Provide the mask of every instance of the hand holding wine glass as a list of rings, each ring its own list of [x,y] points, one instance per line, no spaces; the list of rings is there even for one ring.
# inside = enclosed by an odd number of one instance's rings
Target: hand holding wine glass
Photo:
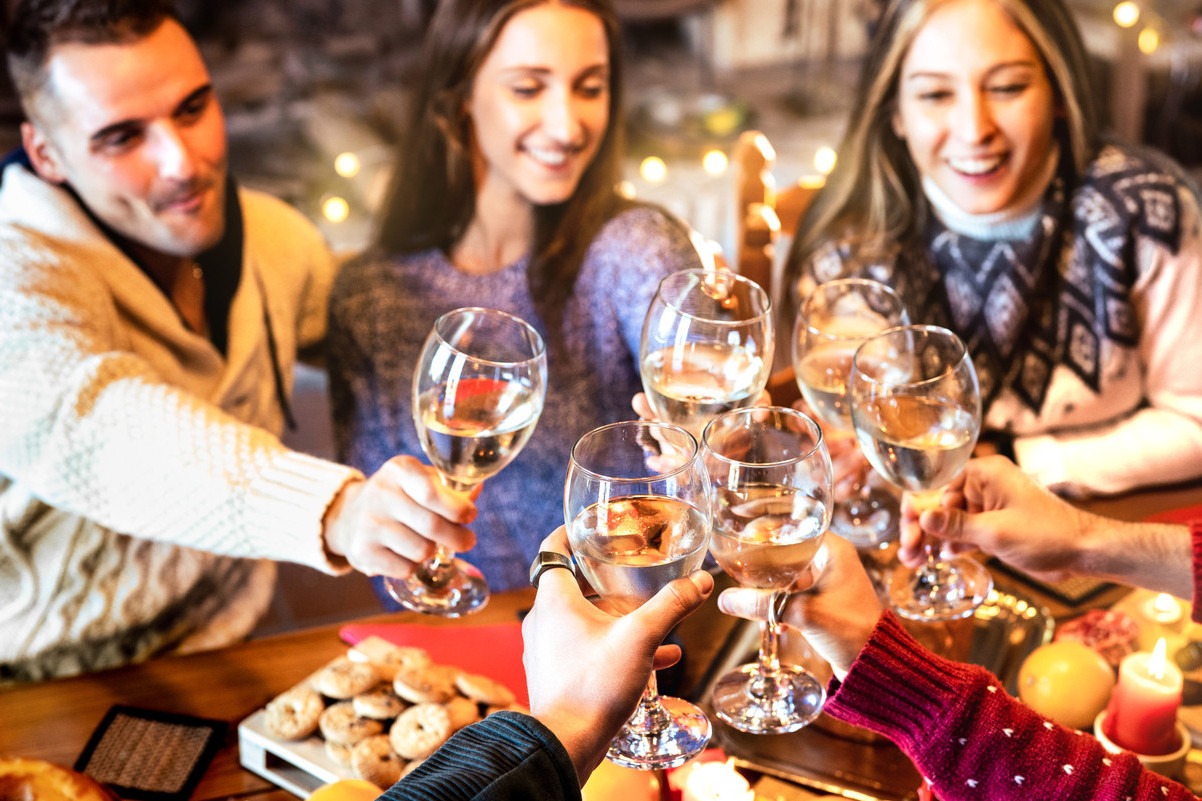
[[[713,706],[719,717],[737,729],[751,733],[779,733],[798,730],[818,716],[826,696],[822,683],[802,668],[779,663],[780,608],[817,553],[830,520],[832,501],[832,468],[818,423],[797,410],[772,407],[734,410],[710,421],[703,434],[703,453],[708,474],[715,489],[714,521],[710,550],[718,564],[742,586],[774,591],[774,600],[763,632],[758,662],[742,666],[721,677],[713,687]]]
[[[970,459],[981,426],[981,401],[976,373],[964,343],[950,330],[934,326],[900,326],[867,339],[855,353],[851,377],[852,417],[859,444],[876,470],[890,482],[911,494],[911,503],[927,506],[937,504],[943,487],[952,481]],[[890,581],[890,603],[901,616],[919,620],[950,620],[968,616],[987,596],[993,581],[984,566],[968,557],[943,558],[929,548],[927,562],[915,569],[900,567]]]
[[[532,433],[543,406],[547,374],[545,347],[541,337],[528,323],[503,312],[473,306],[448,312],[436,320],[421,353],[413,381],[413,418],[424,451],[448,488],[469,494],[475,486],[504,467],[517,455]],[[399,603],[411,610],[452,617],[480,609],[488,598],[487,585],[482,576],[442,547],[408,579],[385,579],[385,588]]]
[[[717,413],[754,404],[766,386],[773,359],[773,329],[770,301],[764,289],[750,279],[722,269],[690,269],[667,275],[660,283],[646,315],[640,347],[640,370],[645,393],[657,419],[681,426],[698,438],[706,423]]]
[[[843,278],[819,284],[807,296],[798,312],[793,339],[793,361],[798,385],[807,404],[822,423],[830,438],[828,445],[834,454],[836,438],[854,439],[848,387],[855,351],[866,338],[888,328],[909,323],[908,316],[899,295],[886,284],[863,278]],[[867,488],[858,469],[848,495],[836,501],[830,530],[861,548],[874,548],[888,545],[897,529],[898,512],[896,499],[887,492]]]
[[[617,616],[631,613],[671,581],[688,575],[701,566],[708,542],[711,518],[711,492],[696,440],[682,428],[656,422],[639,421],[610,424],[587,433],[573,446],[565,486],[565,520],[576,566],[600,596],[599,606]],[[611,745],[607,757],[620,765],[642,769],[659,769],[679,765],[704,749],[712,730],[702,710],[683,700],[659,696],[652,673],[638,707]],[[662,472],[647,465],[644,443],[653,440],[665,443],[685,457],[673,467]]]

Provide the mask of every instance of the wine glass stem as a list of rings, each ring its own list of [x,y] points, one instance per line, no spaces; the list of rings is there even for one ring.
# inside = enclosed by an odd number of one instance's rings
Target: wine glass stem
[[[454,552],[445,546],[438,545],[434,555],[427,560],[424,566],[425,571],[431,576],[433,583],[437,584],[439,579],[454,565]],[[439,473],[440,481],[455,493],[468,497],[474,485],[458,482],[443,473]]]
[[[769,607],[769,617],[761,629],[761,643],[758,662],[758,674],[751,683],[751,693],[758,697],[770,697],[774,695],[776,679],[780,672],[779,649],[780,617],[788,597],[786,592],[775,592],[772,597]]]
[[[671,720],[669,714],[660,703],[655,672],[653,671],[650,676],[637,708],[626,724],[629,728],[645,736],[657,734],[669,726]]]

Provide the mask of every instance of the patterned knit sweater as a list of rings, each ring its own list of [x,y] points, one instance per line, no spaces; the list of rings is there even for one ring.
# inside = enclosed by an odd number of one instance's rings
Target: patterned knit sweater
[[[328,561],[321,540],[321,518],[335,494],[356,471],[284,449],[277,438],[284,420],[272,376],[271,346],[264,317],[269,316],[279,366],[287,384],[297,349],[322,338],[333,263],[317,231],[295,211],[259,193],[241,192],[244,231],[242,276],[230,308],[226,352],[187,329],[166,296],[95,225],[69,193],[42,181],[18,164],[4,170],[0,198],[0,456],[0,681],[38,679],[119,665],[168,650],[218,646],[247,634],[266,607],[274,589],[274,565],[262,558],[295,560],[332,573],[346,568]]]
[[[340,270],[332,294],[328,361],[339,458],[369,474],[394,455],[409,454],[426,461],[412,420],[411,377],[428,332],[437,316],[461,306],[486,306],[509,312],[531,323],[547,341],[549,378],[544,409],[531,439],[512,463],[485,483],[476,503],[480,513],[473,526],[478,545],[464,556],[484,573],[493,591],[527,585],[529,565],[542,539],[563,522],[563,486],[570,449],[578,437],[597,426],[635,417],[629,402],[641,388],[637,360],[644,316],[660,279],[675,270],[698,266],[698,258],[683,226],[653,207],[636,207],[609,220],[589,247],[563,314],[562,337],[553,339],[530,294],[526,279],[527,257],[489,275],[468,275],[456,269],[439,250],[398,257],[370,253]]]
[[[857,267],[844,243],[832,242],[817,252],[803,270],[813,280],[824,281],[856,270],[899,287],[915,321],[949,326],[965,339],[973,354],[987,402],[985,428],[1013,433],[1018,464],[1044,485],[1069,494],[1116,493],[1143,486],[1187,480],[1202,475],[1202,337],[1202,226],[1197,197],[1169,169],[1112,145],[1103,149],[1068,197],[1056,197],[1055,186],[1044,202],[1043,241],[987,240],[959,234],[933,222],[924,254],[900,263]]]

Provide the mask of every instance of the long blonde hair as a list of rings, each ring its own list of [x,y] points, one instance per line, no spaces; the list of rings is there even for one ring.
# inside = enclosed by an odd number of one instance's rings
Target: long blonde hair
[[[862,260],[877,261],[889,260],[921,233],[929,213],[918,175],[905,144],[895,133],[891,123],[896,109],[901,64],[917,34],[936,9],[954,0],[892,0],[884,11],[864,61],[848,129],[839,148],[838,164],[798,225],[786,266],[786,285],[793,288],[785,303],[796,309],[795,291],[805,262],[821,245],[832,240],[846,241]],[[1061,0],[992,0],[1022,29],[1039,52],[1053,86],[1059,112],[1054,128],[1063,155],[1060,173],[1071,179],[1081,174],[1099,146],[1094,136],[1097,121],[1086,53],[1074,21]]]

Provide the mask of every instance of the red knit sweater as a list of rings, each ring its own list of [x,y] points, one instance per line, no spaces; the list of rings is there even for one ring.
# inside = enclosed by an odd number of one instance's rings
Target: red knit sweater
[[[1146,770],[1131,753],[1109,754],[1093,736],[1049,722],[1006,693],[998,679],[985,669],[943,659],[922,648],[902,627],[895,616],[887,611],[842,683],[834,682],[824,710],[833,717],[888,736],[908,755],[942,801],[1029,801],[1035,797],[1060,801],[1159,801],[1197,798],[1180,784]],[[1192,524],[1194,583],[1192,619],[1202,623],[1202,523]]]

